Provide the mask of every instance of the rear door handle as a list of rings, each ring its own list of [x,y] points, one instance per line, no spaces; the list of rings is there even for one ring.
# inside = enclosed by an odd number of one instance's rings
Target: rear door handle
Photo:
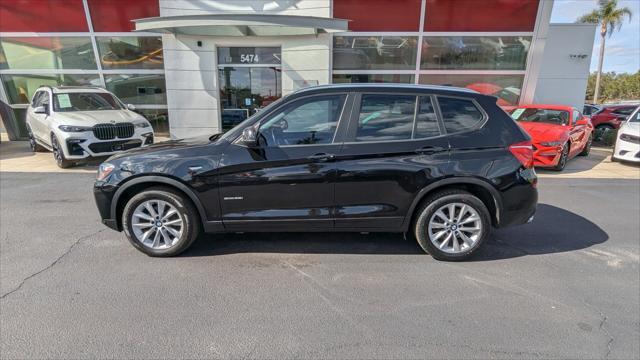
[[[319,162],[324,162],[329,161],[335,159],[335,155],[326,153],[318,153],[308,157],[308,159]]]
[[[415,150],[416,153],[421,154],[432,154],[442,152],[446,150],[445,148],[436,146],[426,146]]]

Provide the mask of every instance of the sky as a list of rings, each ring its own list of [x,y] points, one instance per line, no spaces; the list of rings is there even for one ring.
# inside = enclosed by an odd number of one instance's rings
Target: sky
[[[618,0],[618,7],[627,7],[632,11],[633,15],[630,23],[626,18],[620,31],[616,31],[612,36],[607,38],[605,43],[606,47],[603,68],[604,72],[614,71],[618,73],[626,72],[630,73],[634,73],[640,70],[640,0]],[[555,0],[551,18],[551,23],[562,23],[573,22],[582,15],[588,13],[597,8],[597,0]],[[591,72],[597,69],[601,35],[600,37],[599,28],[596,32],[591,64]]]

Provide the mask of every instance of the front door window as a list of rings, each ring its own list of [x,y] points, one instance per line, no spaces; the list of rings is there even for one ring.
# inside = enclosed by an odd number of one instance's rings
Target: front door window
[[[253,114],[282,96],[281,67],[280,47],[225,47],[218,49],[218,65],[222,126],[224,131],[228,130]]]
[[[330,95],[307,98],[299,100],[279,111],[264,121],[259,128],[259,138],[262,145],[269,147],[287,145],[329,144],[333,140],[345,99],[345,95]]]

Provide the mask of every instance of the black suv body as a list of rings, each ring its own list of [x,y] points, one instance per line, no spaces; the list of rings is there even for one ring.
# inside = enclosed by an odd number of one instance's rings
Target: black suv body
[[[133,245],[151,256],[171,256],[185,250],[201,232],[321,231],[395,232],[413,235],[423,248],[439,260],[461,260],[467,258],[487,237],[491,228],[525,223],[533,218],[537,202],[536,175],[532,167],[531,143],[528,135],[495,103],[497,98],[458,88],[392,84],[386,85],[351,84],[322,86],[300,90],[277,101],[223,135],[215,135],[210,138],[170,141],[116,155],[101,165],[94,188],[95,199],[104,224],[116,230],[124,230]]]

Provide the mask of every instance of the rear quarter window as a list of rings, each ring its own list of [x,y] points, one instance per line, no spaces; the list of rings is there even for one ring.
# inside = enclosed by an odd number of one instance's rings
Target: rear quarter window
[[[480,111],[475,102],[470,99],[455,98],[438,96],[438,103],[441,111],[444,124],[447,133],[455,133],[470,130],[476,128],[483,122],[484,118],[482,111]]]

